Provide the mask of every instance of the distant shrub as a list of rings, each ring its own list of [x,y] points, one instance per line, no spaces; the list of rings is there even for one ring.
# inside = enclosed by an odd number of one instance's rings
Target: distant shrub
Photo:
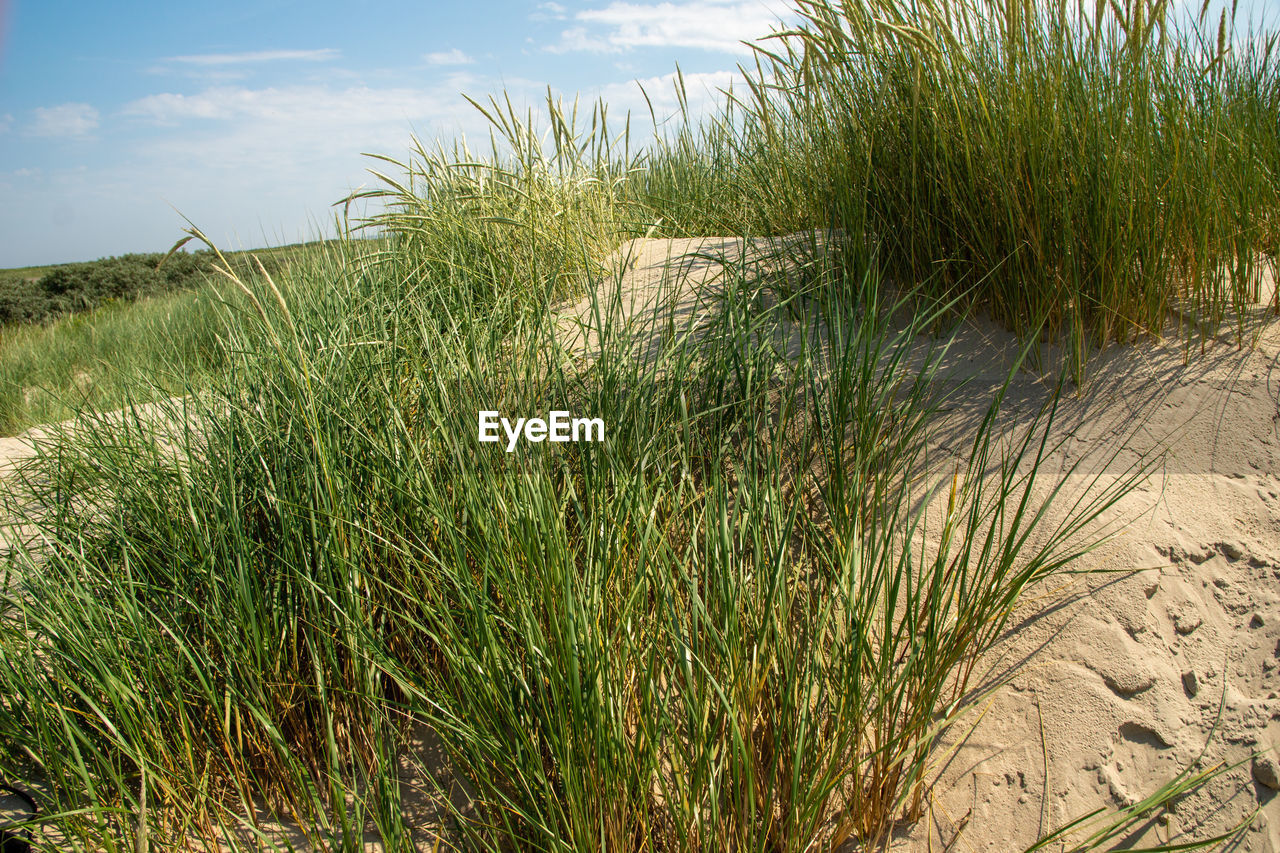
[[[175,253],[161,264],[165,256],[159,253],[132,254],[52,267],[39,279],[0,278],[0,325],[19,323],[44,323],[66,315],[92,310],[110,301],[130,301],[143,297],[191,289],[204,282],[214,271],[216,260],[212,252]],[[257,267],[248,256],[234,255],[228,259],[238,275],[251,274]],[[263,263],[269,272],[275,273],[285,261],[275,254],[265,254]]]
[[[0,284],[0,322],[5,324],[37,322],[48,316],[49,300],[40,290],[36,282],[20,279],[1,279]]]
[[[53,267],[37,280],[0,280],[0,323],[42,323],[64,315],[91,310],[111,300],[132,300],[142,296],[190,288],[202,281],[212,268],[211,256],[206,253],[188,254],[178,253],[161,266],[162,254],[133,254]]]

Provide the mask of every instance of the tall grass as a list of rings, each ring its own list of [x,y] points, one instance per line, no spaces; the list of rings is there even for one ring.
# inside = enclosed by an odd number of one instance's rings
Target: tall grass
[[[997,401],[977,431],[969,463],[945,476],[928,515],[912,510],[929,488],[924,443],[945,398],[931,380],[941,349],[920,364],[915,342],[931,315],[895,328],[875,278],[763,278],[748,262],[732,267],[713,322],[698,335],[670,335],[656,360],[635,360],[629,333],[601,302],[602,354],[586,368],[562,357],[548,300],[487,300],[499,275],[548,295],[603,251],[585,239],[570,253],[556,230],[529,229],[519,251],[439,257],[441,221],[472,247],[496,224],[471,206],[511,204],[513,231],[541,173],[492,162],[489,168],[526,176],[432,210],[432,218],[404,217],[398,249],[373,260],[339,252],[287,282],[241,282],[246,320],[229,328],[229,364],[208,393],[172,404],[169,416],[88,422],[69,441],[51,440],[25,470],[29,517],[45,547],[15,554],[0,653],[0,770],[41,790],[63,833],[94,849],[156,844],[250,844],[276,820],[297,827],[312,845],[350,850],[368,831],[398,850],[422,839],[397,762],[406,755],[423,763],[417,785],[434,788],[447,843],[472,850],[805,850],[854,838],[869,848],[920,812],[932,742],[971,698],[973,665],[1000,632],[1022,589],[1070,561],[1084,541],[1077,535],[1131,483],[1101,488],[1051,521],[1037,479],[1052,409],[1008,443],[993,427]],[[510,455],[475,440],[477,410],[536,413],[560,406],[605,419],[605,444],[525,447]],[[565,183],[563,213],[596,209],[571,194],[609,192],[603,181]],[[415,750],[413,733],[427,726],[442,745],[447,773]]]
[[[634,177],[642,170],[643,156],[631,154],[629,118],[620,132],[609,127],[607,104],[596,103],[580,126],[578,101],[567,107],[548,92],[545,111],[549,126],[541,133],[530,108],[523,116],[507,97],[472,103],[492,124],[489,152],[475,155],[464,141],[431,149],[415,138],[410,156],[403,161],[379,155],[375,158],[394,167],[394,173],[371,170],[382,186],[352,195],[351,199],[374,198],[388,202],[391,211],[366,222],[396,237],[395,259],[415,264],[410,277],[435,282],[452,276],[467,288],[466,302],[481,311],[501,304],[514,308],[513,300],[526,310],[567,294],[606,271],[601,264],[618,244],[645,221],[646,212],[636,194]]]
[[[691,184],[697,201],[682,208],[695,232],[728,217],[742,228],[836,228],[853,237],[856,262],[908,287],[923,282],[934,295],[962,296],[967,306],[987,312],[1023,335],[1036,331],[1070,342],[1080,357],[1089,345],[1161,334],[1173,321],[1192,345],[1226,325],[1242,344],[1264,272],[1276,270],[1280,187],[1280,78],[1275,33],[1238,31],[1229,9],[1217,20],[1178,18],[1177,5],[1160,0],[1117,3],[863,0],[799,0],[800,23],[763,47],[730,111],[670,139],[654,172],[687,178],[707,162],[690,152],[710,148],[722,164]]]

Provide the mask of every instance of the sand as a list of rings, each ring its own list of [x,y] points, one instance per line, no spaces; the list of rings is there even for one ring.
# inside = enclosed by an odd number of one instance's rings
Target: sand
[[[1067,499],[1087,489],[1095,476],[1118,477],[1136,461],[1161,459],[1147,481],[1108,513],[1104,521],[1115,536],[1076,564],[1094,573],[1059,576],[1027,592],[1006,633],[980,666],[982,697],[936,749],[925,818],[900,832],[894,850],[1020,851],[1035,839],[1096,808],[1135,804],[1199,759],[1204,767],[1222,763],[1231,767],[1166,813],[1150,816],[1131,840],[1145,844],[1209,837],[1255,817],[1235,850],[1280,851],[1280,769],[1274,751],[1280,740],[1280,326],[1274,320],[1257,328],[1253,347],[1223,339],[1187,360],[1177,339],[1111,348],[1092,362],[1085,385],[1068,389],[1053,434],[1063,441],[1046,461],[1042,491],[1065,476]],[[697,241],[635,240],[615,255],[617,275],[605,280],[598,294],[618,299],[625,317],[640,323],[657,299],[673,299],[677,317],[695,334],[716,301],[722,267],[711,258],[741,256],[741,240],[712,238]],[[974,379],[929,450],[938,472],[963,462],[975,419],[1004,377],[1017,342],[997,326],[976,321],[966,324],[946,358],[946,376]],[[596,357],[600,332],[587,299],[565,306],[558,326],[567,358],[582,362]],[[1051,390],[1043,378],[1027,370],[1014,377],[1002,417],[1010,430],[1029,421]],[[29,453],[31,435],[0,440],[0,470]],[[680,329],[669,328],[640,336],[640,355]]]
[[[1143,824],[1127,841],[1142,845],[1215,836],[1257,816],[1234,850],[1280,851],[1280,766],[1274,756],[1280,737],[1280,321],[1253,326],[1251,346],[1238,347],[1230,334],[1187,356],[1184,343],[1173,337],[1109,349],[1091,359],[1084,384],[1067,388],[1051,437],[1061,443],[1046,460],[1040,494],[1065,477],[1058,507],[1143,463],[1153,466],[1146,481],[1104,516],[1097,531],[1115,535],[1075,565],[1090,574],[1061,575],[1029,591],[1002,639],[980,664],[983,697],[938,746],[925,819],[901,830],[893,849],[1012,852],[1100,807],[1118,808],[1139,802],[1199,760],[1202,767],[1227,766],[1218,777]],[[722,267],[710,258],[740,259],[745,248],[738,239],[632,241],[615,256],[622,276],[604,281],[599,295],[616,298],[624,316],[637,324],[660,301],[694,333],[721,289]],[[948,351],[940,379],[972,379],[950,421],[932,439],[931,464],[944,473],[963,463],[977,418],[1001,384],[1019,347],[1013,336],[991,323],[970,321]],[[1001,415],[1008,430],[1029,423],[1053,389],[1043,376],[1024,370],[1013,379]],[[587,297],[565,311],[562,327],[570,357],[591,360],[600,334]],[[639,350],[651,351],[663,333],[655,329]],[[758,242],[746,248],[748,258],[766,251]]]

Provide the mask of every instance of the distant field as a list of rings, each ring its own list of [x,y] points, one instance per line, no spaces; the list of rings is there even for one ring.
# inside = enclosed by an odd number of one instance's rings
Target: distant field
[[[35,425],[65,419],[84,409],[109,410],[133,401],[180,393],[201,386],[204,376],[223,362],[221,340],[228,314],[240,293],[215,271],[216,256],[208,251],[175,254],[162,264],[163,253],[128,255],[81,263],[0,270],[0,434],[11,435]],[[273,277],[287,277],[291,269],[325,255],[326,241],[316,241],[226,254],[230,266],[240,278],[253,279],[257,271],[256,257]]]

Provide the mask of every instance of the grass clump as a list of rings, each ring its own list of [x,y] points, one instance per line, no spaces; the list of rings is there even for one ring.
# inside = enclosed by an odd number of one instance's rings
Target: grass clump
[[[477,849],[803,849],[852,837],[872,845],[920,808],[929,746],[966,693],[972,664],[999,632],[1020,590],[1071,558],[1073,535],[1118,495],[1102,490],[1034,546],[1025,544],[1043,503],[1033,489],[1045,422],[1002,449],[989,420],[943,502],[941,547],[926,549],[908,470],[916,470],[940,399],[908,359],[918,325],[895,333],[869,284],[812,287],[800,326],[782,310],[764,311],[740,270],[717,323],[697,346],[674,339],[653,366],[627,358],[622,331],[587,374],[540,356],[556,345],[543,321],[517,332],[467,307],[459,281],[438,281],[406,307],[386,261],[371,270],[332,267],[308,286],[247,288],[259,320],[236,332],[231,365],[212,391],[162,420],[168,433],[143,420],[84,427],[73,444],[50,444],[31,495],[42,507],[43,562],[23,568],[0,649],[5,770],[36,782],[67,812],[66,826],[93,845],[132,835],[145,819],[155,843],[232,838],[269,812],[304,827],[312,842],[344,847],[370,828],[395,845],[413,837],[395,767],[415,723],[433,730],[471,801],[446,808],[455,843]],[[511,456],[475,443],[475,412],[484,407],[535,412],[566,403],[606,420],[606,444],[523,449]],[[777,341],[800,334],[802,355],[788,359]],[[854,291],[849,303],[820,294]]]
[[[477,309],[546,303],[584,285],[589,276],[606,273],[603,263],[612,250],[646,221],[647,211],[636,194],[634,177],[641,171],[642,157],[629,153],[629,119],[622,132],[611,132],[606,104],[597,103],[581,126],[577,101],[568,108],[548,93],[545,112],[550,118],[548,131],[540,134],[531,111],[523,117],[508,99],[472,104],[492,123],[489,156],[475,156],[464,142],[430,151],[416,139],[411,157],[403,162],[379,156],[404,175],[390,176],[374,170],[383,186],[353,195],[351,199],[376,198],[388,203],[388,212],[365,223],[397,238],[396,255],[417,265],[412,276],[426,280],[457,279],[468,289],[468,299]]]
[[[1155,0],[1126,3],[934,2],[802,0],[795,5],[801,22],[761,50],[735,110],[674,140],[662,158],[671,174],[687,175],[690,152],[710,142],[721,162],[685,213],[695,231],[722,219],[757,227],[770,218],[787,230],[831,227],[853,236],[858,262],[902,284],[924,283],[934,295],[961,296],[966,306],[987,312],[1024,336],[1034,331],[1071,342],[1079,356],[1089,345],[1161,334],[1171,320],[1192,339],[1216,333],[1225,322],[1243,343],[1249,312],[1262,295],[1263,276],[1276,271],[1280,172],[1280,82],[1273,33],[1239,32],[1229,10],[1217,20],[1178,18],[1176,4]]]

